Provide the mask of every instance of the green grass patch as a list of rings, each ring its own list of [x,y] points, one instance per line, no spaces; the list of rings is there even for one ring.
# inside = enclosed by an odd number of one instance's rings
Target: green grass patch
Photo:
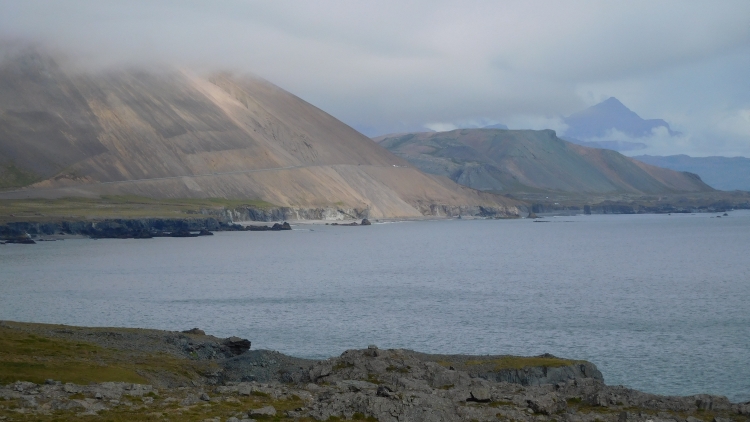
[[[251,392],[252,397],[253,396],[258,397],[270,398],[271,396],[267,393],[255,390]]]
[[[12,161],[11,163],[0,165],[0,189],[18,188],[30,185],[41,180],[41,177],[31,172],[18,168]]]
[[[409,373],[411,368],[410,366],[403,367],[399,367],[392,365],[391,365],[386,368],[387,371],[392,372],[396,372],[404,374]]]
[[[52,379],[79,384],[113,381],[136,383],[149,383],[149,374],[168,374],[171,378],[187,380],[196,378],[198,373],[204,371],[215,364],[208,362],[198,362],[178,358],[160,353],[154,354],[131,352],[109,349],[92,344],[53,337],[48,338],[0,326],[0,383],[5,384],[17,381],[28,381],[41,384],[47,379]]]
[[[209,198],[201,199],[186,198],[182,199],[158,199],[133,196],[103,196],[99,198],[22,199],[8,199],[0,200],[0,224],[15,221],[43,222],[48,221],[75,221],[91,219],[122,218],[179,218],[202,217],[201,210],[213,210],[245,208],[269,209],[276,205],[260,200]]]
[[[441,360],[436,362],[445,367],[453,367],[457,369],[468,370],[482,366],[488,367],[490,369],[496,371],[511,369],[521,369],[533,367],[547,367],[549,368],[571,366],[577,361],[557,358],[539,357],[500,356],[502,357],[493,357],[483,358],[479,357],[461,362],[453,362],[445,360]]]
[[[372,373],[368,373],[367,376],[367,381],[371,383],[379,385],[382,384],[382,381],[378,378],[376,374]]]
[[[353,368],[355,365],[351,363],[347,362],[340,361],[335,365],[333,366],[333,370],[336,371],[345,369],[349,368]]]

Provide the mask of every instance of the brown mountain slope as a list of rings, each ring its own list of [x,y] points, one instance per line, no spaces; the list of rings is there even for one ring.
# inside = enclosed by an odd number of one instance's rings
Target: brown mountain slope
[[[123,194],[158,198],[209,197],[262,200],[281,206],[306,207],[334,207],[369,209],[372,217],[393,217],[420,216],[436,205],[450,207],[493,207],[518,214],[515,201],[461,187],[447,179],[426,175],[325,112],[261,79],[218,74],[206,79],[186,71],[149,71],[135,70],[92,73],[71,70],[45,54],[23,49],[0,59],[0,188],[37,182],[26,188],[0,193],[0,198],[80,196]]]
[[[615,151],[585,147],[560,140],[552,130],[536,131],[524,130],[476,129],[461,129],[448,132],[387,135],[374,140],[428,173],[447,176],[458,183],[481,190],[503,192],[553,191],[587,193],[667,193],[712,191],[710,187],[703,183],[697,175],[669,170],[645,164],[627,157]]]

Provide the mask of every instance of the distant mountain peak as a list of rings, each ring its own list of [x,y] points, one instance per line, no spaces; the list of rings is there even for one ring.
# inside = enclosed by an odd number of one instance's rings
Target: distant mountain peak
[[[568,127],[564,136],[584,141],[595,140],[605,140],[614,130],[634,138],[641,138],[650,136],[654,128],[665,127],[671,136],[679,135],[679,132],[672,131],[668,123],[661,119],[644,119],[626,106],[615,97],[611,97],[597,104],[573,114],[564,119]]]

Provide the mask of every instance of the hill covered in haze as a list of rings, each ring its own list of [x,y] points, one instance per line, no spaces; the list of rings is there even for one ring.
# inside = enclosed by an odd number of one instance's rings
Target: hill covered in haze
[[[575,113],[565,118],[564,122],[568,127],[565,132],[564,140],[590,147],[611,149],[619,151],[628,151],[646,149],[647,145],[641,142],[615,139],[614,133],[618,132],[630,138],[636,139],[651,136],[653,129],[664,128],[671,137],[680,133],[672,131],[668,123],[661,119],[644,119],[621,103],[618,99],[611,97],[604,101],[581,111]]]
[[[376,142],[428,173],[446,176],[459,183],[476,189],[497,192],[517,192],[550,191],[600,194],[605,193],[657,193],[700,192],[713,190],[694,174],[670,170],[646,164],[629,158],[615,151],[585,147],[561,140],[552,130],[533,131],[527,130],[461,129],[447,132],[388,135],[376,138]]]
[[[729,191],[736,190],[750,191],[750,158],[742,157],[722,157],[718,156],[704,157],[691,157],[686,155],[656,156],[642,155],[631,157],[637,160],[650,164],[679,171],[687,171],[699,174],[704,182],[717,189]]]
[[[187,71],[130,69],[94,72],[82,71],[32,48],[16,48],[0,57],[0,187],[5,187],[2,198],[119,195],[134,195],[157,198],[247,198],[289,207],[334,207],[367,209],[373,217],[419,216],[439,205],[505,207],[514,212],[515,201],[465,188],[445,178],[426,175],[325,112],[266,81],[256,78],[219,74],[203,77]]]

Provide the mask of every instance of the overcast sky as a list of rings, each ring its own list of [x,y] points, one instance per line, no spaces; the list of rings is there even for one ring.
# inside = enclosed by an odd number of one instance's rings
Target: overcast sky
[[[552,128],[564,135],[563,117],[614,95],[643,118],[663,118],[684,136],[671,138],[659,132],[645,142],[651,146],[643,154],[750,155],[750,1],[462,1],[446,2],[433,0],[397,1],[192,1],[184,0],[70,1],[0,0],[0,37],[41,41],[64,49],[82,61],[108,66],[131,62],[170,63],[202,70],[223,69],[255,73],[307,100],[368,135],[504,123],[511,128]]]

